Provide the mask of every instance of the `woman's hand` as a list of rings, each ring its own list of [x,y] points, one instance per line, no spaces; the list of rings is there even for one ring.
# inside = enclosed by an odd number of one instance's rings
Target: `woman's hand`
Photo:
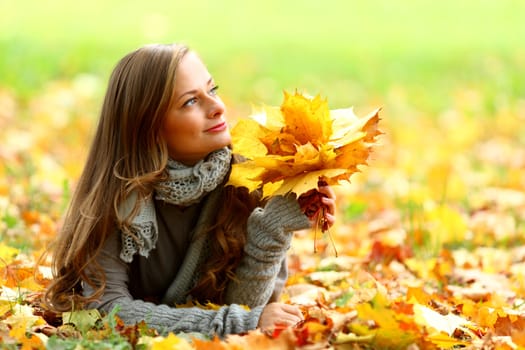
[[[298,200],[301,209],[314,225],[315,225],[319,222],[323,231],[327,230],[335,223],[336,199],[336,195],[332,188],[323,181],[319,181],[318,185],[318,189],[311,190],[301,195]]]
[[[276,325],[287,326],[293,326],[295,325],[304,319],[304,317],[300,310],[297,306],[281,303],[274,302],[267,305],[264,308],[259,319],[258,326],[262,331],[272,331]]]

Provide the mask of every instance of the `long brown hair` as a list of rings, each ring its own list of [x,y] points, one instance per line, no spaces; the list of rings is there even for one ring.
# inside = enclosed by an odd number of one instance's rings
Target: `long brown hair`
[[[228,282],[235,279],[235,269],[243,256],[244,245],[246,241],[247,219],[254,208],[262,204],[261,194],[258,190],[251,193],[244,187],[238,188],[231,186],[226,186],[222,192],[221,205],[217,213],[216,222],[207,233],[210,244],[210,255],[201,268],[201,279],[190,292],[193,298],[201,302],[210,302],[218,304],[224,303],[224,296]],[[243,161],[237,154],[234,158],[234,162]]]
[[[119,217],[118,208],[133,191],[140,199],[151,195],[155,183],[166,178],[165,170],[168,159],[167,145],[160,132],[162,123],[171,103],[179,63],[189,49],[182,45],[175,44],[163,45],[157,44],[145,46],[128,54],[119,61],[110,77],[97,128],[84,169],[79,179],[60,232],[50,249],[54,278],[46,291],[45,300],[49,307],[57,311],[67,311],[97,299],[104,291],[106,279],[103,271],[96,258],[108,236],[116,230],[128,230],[129,224],[138,209],[138,204],[127,218]],[[214,269],[204,275],[195,292],[212,289],[221,294],[225,287],[225,276],[232,277],[232,273],[242,253],[244,238],[238,228],[246,225],[233,218],[224,206],[218,216],[222,220],[212,230],[218,234],[211,234],[212,244],[211,260],[217,261],[221,253],[232,258],[215,265]],[[233,199],[239,195],[246,196],[236,189],[229,188],[223,193],[234,207],[246,205]],[[90,285],[96,291],[92,296],[84,297],[81,291],[81,281]]]

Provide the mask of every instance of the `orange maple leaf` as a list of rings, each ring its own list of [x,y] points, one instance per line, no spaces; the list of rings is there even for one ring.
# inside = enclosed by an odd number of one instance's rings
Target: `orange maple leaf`
[[[223,343],[225,349],[237,350],[244,349],[252,349],[256,350],[265,349],[278,349],[289,350],[296,349],[296,340],[295,335],[291,327],[288,327],[274,337],[269,336],[258,329],[250,331],[246,334],[242,335],[235,334],[231,334],[226,337],[225,344]]]
[[[299,195],[316,188],[320,179],[332,186],[344,180],[349,181],[351,175],[359,170],[359,166],[366,165],[372,148],[376,143],[376,137],[382,133],[377,126],[379,121],[378,110],[363,118],[357,118],[351,109],[329,110],[327,100],[318,96],[311,98],[296,92],[292,95],[285,92],[284,101],[279,109],[271,107],[253,115],[251,119],[240,121],[232,130],[232,142],[234,150],[248,158],[245,162],[234,165],[228,184],[240,187],[246,187],[251,191],[262,186],[264,196],[293,192]]]
[[[33,334],[29,336],[31,337],[27,337],[23,339],[22,339],[20,347],[21,350],[45,350],[46,348],[45,344],[42,341],[39,337],[34,334]]]
[[[210,341],[201,340],[197,338],[192,339],[192,344],[195,349],[196,350],[223,350],[227,349],[226,345],[222,343],[220,339],[218,337],[214,337],[214,339]]]
[[[34,267],[30,266],[24,265],[19,261],[15,261],[0,269],[0,280],[2,284],[10,288],[14,288],[21,287],[22,282],[28,283],[36,288],[36,283],[31,283],[28,281],[34,281],[35,274]]]

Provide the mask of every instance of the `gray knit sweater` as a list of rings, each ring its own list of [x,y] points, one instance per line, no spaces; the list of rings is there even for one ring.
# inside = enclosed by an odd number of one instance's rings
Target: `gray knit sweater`
[[[133,324],[145,320],[148,325],[162,332],[196,332],[223,337],[225,334],[242,333],[257,327],[259,318],[264,306],[280,293],[286,277],[286,254],[293,235],[293,231],[308,228],[310,224],[306,216],[302,213],[294,196],[277,196],[270,199],[264,208],[256,208],[249,217],[247,228],[247,242],[244,249],[245,253],[236,271],[237,281],[230,283],[226,290],[225,305],[216,310],[205,310],[197,307],[177,308],[173,305],[186,303],[188,293],[192,288],[201,263],[206,258],[205,253],[206,236],[200,233],[211,224],[218,206],[222,188],[216,188],[198,206],[194,215],[181,215],[180,226],[189,225],[189,235],[187,248],[183,249],[183,256],[163,247],[157,247],[148,258],[135,255],[132,264],[124,263],[119,257],[121,246],[120,236],[117,231],[108,239],[98,259],[106,274],[106,288],[99,302],[87,305],[107,312],[119,305],[118,315],[126,324]],[[159,304],[150,302],[138,295],[136,290],[152,290],[151,275],[155,275],[166,284],[156,287]],[[159,244],[162,240],[161,235],[168,235],[178,230],[179,221],[176,228],[166,224],[167,232],[159,229]],[[136,264],[139,259],[144,259],[142,272],[137,274]],[[84,283],[84,295],[93,294],[93,289]],[[248,305],[251,309],[247,310],[240,305]]]

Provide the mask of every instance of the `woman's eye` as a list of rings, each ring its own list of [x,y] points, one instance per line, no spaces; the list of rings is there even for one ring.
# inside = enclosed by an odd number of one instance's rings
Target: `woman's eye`
[[[197,100],[196,98],[191,98],[187,100],[183,105],[184,106],[190,106],[195,104]]]
[[[213,95],[217,95],[217,91],[219,87],[217,84],[216,86],[215,86],[210,90],[210,94]]]

